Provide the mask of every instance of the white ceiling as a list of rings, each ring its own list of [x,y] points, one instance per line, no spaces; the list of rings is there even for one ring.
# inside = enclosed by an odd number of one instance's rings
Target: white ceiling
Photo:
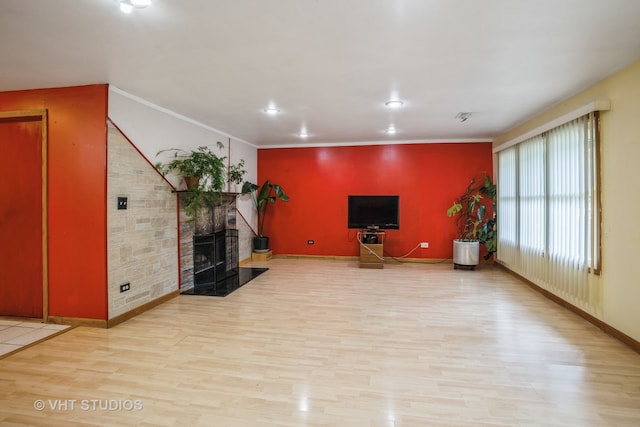
[[[259,146],[279,146],[341,142],[490,139],[640,58],[640,0],[157,0],[149,8],[126,15],[120,12],[116,0],[1,0],[0,5],[0,91],[101,83],[109,83],[128,93]],[[390,111],[383,103],[396,96],[406,102],[400,110]],[[262,112],[271,103],[282,111],[274,118]],[[464,124],[454,117],[462,110],[474,113]],[[393,123],[399,132],[392,137],[383,131]],[[312,136],[304,140],[296,135],[304,126]]]

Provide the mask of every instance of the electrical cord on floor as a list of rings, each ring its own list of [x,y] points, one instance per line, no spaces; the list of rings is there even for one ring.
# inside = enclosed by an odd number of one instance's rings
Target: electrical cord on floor
[[[407,257],[417,249],[421,246],[419,242],[417,245],[406,254],[402,256],[398,257],[395,257],[391,255],[388,255],[388,257],[396,261],[401,263],[402,259]],[[421,260],[421,263],[430,264],[437,264],[446,262],[450,260],[450,258],[446,258],[448,259],[442,259],[438,261],[428,262],[422,262]]]
[[[390,257],[394,259],[401,258],[405,258],[407,257],[417,249],[420,247],[420,243],[417,244],[417,245],[406,254],[402,256],[398,257],[394,257],[392,256]]]
[[[439,264],[447,262],[453,259],[451,258],[444,258],[446,259],[442,259],[434,261],[419,261],[419,263],[424,264]],[[397,262],[402,263],[402,259],[394,257],[391,255],[387,255],[387,257]]]

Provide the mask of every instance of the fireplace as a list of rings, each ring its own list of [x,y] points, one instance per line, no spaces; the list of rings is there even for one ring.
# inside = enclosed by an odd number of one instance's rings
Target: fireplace
[[[180,289],[182,294],[208,294],[224,296],[230,291],[237,280],[239,265],[238,231],[236,227],[236,194],[223,194],[215,203],[213,207],[201,210],[195,218],[188,218],[182,209],[180,213],[180,248],[181,280]],[[181,193],[181,202],[183,197]]]
[[[184,196],[181,192],[180,229],[180,293],[190,295],[226,296],[269,269],[263,268],[239,267],[240,246],[238,226],[236,220],[236,193],[225,193],[217,200],[212,208],[201,210],[196,218],[190,218],[184,213],[182,200]],[[251,241],[246,235],[243,239],[243,244]]]
[[[215,296],[224,296],[239,287],[238,278],[238,231],[230,228],[213,233],[193,236],[193,287],[191,291],[181,293],[200,294],[206,293]]]

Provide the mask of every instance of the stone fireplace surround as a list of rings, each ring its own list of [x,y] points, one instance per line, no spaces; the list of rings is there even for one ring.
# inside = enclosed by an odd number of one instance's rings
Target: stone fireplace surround
[[[183,211],[185,193],[180,192],[180,261],[181,277],[180,292],[184,294],[196,294],[201,293],[204,282],[208,282],[206,291],[218,296],[223,296],[240,287],[238,283],[239,262],[239,245],[238,238],[236,205],[237,193],[223,193],[211,209],[202,209],[195,218],[191,218]],[[199,272],[198,266],[203,265],[193,259],[212,264],[206,273]]]

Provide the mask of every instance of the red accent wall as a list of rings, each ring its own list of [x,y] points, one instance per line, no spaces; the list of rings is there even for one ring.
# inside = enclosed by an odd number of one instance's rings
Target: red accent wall
[[[0,111],[35,109],[48,109],[48,236],[49,276],[49,315],[56,316],[96,319],[107,319],[106,196],[106,128],[108,85],[100,85],[7,92],[0,92]]]
[[[357,230],[347,229],[347,198],[348,194],[381,195],[400,195],[400,229],[386,231],[385,255],[397,257],[404,255],[422,241],[429,242],[429,249],[416,249],[409,258],[451,258],[455,230],[454,221],[446,216],[446,211],[457,196],[465,190],[471,178],[480,172],[492,173],[492,143],[427,143],[414,144],[303,148],[258,149],[258,175],[260,185],[266,179],[281,185],[290,197],[290,202],[277,201],[276,205],[269,205],[265,224],[265,235],[270,236],[270,248],[277,254],[356,256],[359,252],[356,236]],[[308,245],[307,240],[315,240],[315,245]]]

